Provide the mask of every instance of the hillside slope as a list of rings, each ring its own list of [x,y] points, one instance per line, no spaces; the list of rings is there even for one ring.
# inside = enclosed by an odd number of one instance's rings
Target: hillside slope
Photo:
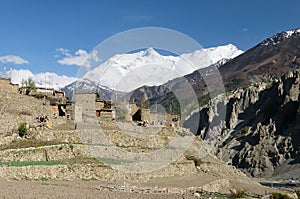
[[[20,123],[26,123],[30,124],[34,122],[35,118],[39,116],[39,115],[43,115],[52,116],[49,106],[43,105],[43,101],[37,99],[33,97],[22,95],[18,93],[18,86],[11,85],[9,80],[5,79],[0,79],[0,113],[1,111],[0,118],[0,143],[5,142],[5,138],[7,138],[13,134],[18,132],[18,127]]]
[[[196,134],[213,144],[210,149],[212,153],[216,154],[219,158],[243,170],[251,176],[259,177],[265,177],[284,176],[287,178],[292,177],[300,179],[299,172],[297,173],[295,169],[300,167],[299,161],[300,147],[299,141],[300,139],[300,70],[289,71],[279,79],[269,83],[258,83],[245,89],[238,89],[227,94],[227,96],[221,95],[211,100],[209,104],[201,108],[199,112],[195,113],[200,115],[201,121],[193,120],[198,117],[192,117],[185,123],[194,123],[199,122],[199,128]],[[292,171],[292,175],[287,173]]]

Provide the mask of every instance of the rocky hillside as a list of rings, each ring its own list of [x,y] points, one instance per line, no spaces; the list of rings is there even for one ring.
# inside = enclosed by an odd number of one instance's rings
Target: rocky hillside
[[[288,178],[294,177],[299,179],[300,163],[299,155],[300,155],[300,89],[300,70],[290,71],[281,76],[281,78],[275,80],[271,78],[269,83],[255,83],[245,89],[238,89],[227,94],[227,96],[221,95],[211,100],[209,104],[203,107],[184,123],[197,123],[196,118],[200,117],[198,130],[195,133],[214,146],[210,148],[219,158],[243,170],[250,175],[253,176]]]
[[[22,123],[32,124],[39,115],[43,115],[52,116],[49,106],[45,106],[43,103],[43,100],[40,100],[33,97],[22,95],[18,93],[18,86],[11,85],[9,80],[5,79],[0,79],[0,145],[6,142],[9,137],[14,134],[17,135],[19,125]]]

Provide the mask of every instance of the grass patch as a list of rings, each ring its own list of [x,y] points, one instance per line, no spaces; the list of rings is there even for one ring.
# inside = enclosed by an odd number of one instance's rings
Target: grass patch
[[[67,187],[71,185],[66,184],[51,183],[44,183],[46,182],[42,183],[41,184],[41,185],[52,186],[56,186]]]
[[[6,162],[0,162],[0,166],[3,165],[8,165],[8,163]]]
[[[141,153],[148,152],[156,150],[159,150],[159,148],[152,148],[141,146],[118,146],[118,145],[117,143],[116,146],[117,146],[120,148],[129,152]]]
[[[76,158],[68,159],[64,160],[63,162],[70,164],[96,164],[98,163],[99,165],[99,161],[95,158],[85,157],[74,157]]]
[[[3,165],[15,167],[30,166],[36,166],[38,165],[43,166],[62,165],[67,165],[71,168],[68,169],[72,171],[73,169],[71,166],[71,165],[76,164],[99,164],[103,166],[107,166],[103,164],[104,163],[102,162],[114,164],[113,163],[117,164],[121,164],[121,162],[126,162],[120,160],[120,161],[112,159],[106,158],[99,160],[95,159],[97,158],[83,157],[74,157],[76,158],[62,160],[60,161],[18,161],[4,162],[0,162],[0,166]]]
[[[120,159],[106,158],[97,158],[98,161],[101,162],[109,164],[118,165],[126,163],[130,163],[134,161]]]
[[[209,94],[204,95],[198,96],[198,97],[199,106],[201,107],[207,104],[208,104],[208,103],[210,99],[210,98]]]
[[[43,165],[47,166],[48,165],[57,165],[66,164],[62,162],[42,161],[13,161],[11,162],[0,162],[0,165],[4,165],[16,167],[28,166]]]
[[[219,199],[227,199],[229,198],[225,195],[219,194],[214,193],[216,194],[200,194],[201,196],[201,198],[205,198],[210,199],[208,198],[212,199],[210,198]]]
[[[84,181],[96,181],[98,179],[91,177],[93,178],[84,178],[80,180]]]
[[[51,145],[65,144],[66,143],[55,141],[43,141],[31,139],[27,139],[25,140],[18,140],[14,141],[7,145],[4,145],[0,146],[0,150],[15,149],[23,148],[34,147],[48,146]]]
[[[225,88],[227,92],[229,92],[237,89],[238,88],[242,87],[243,80],[239,78],[234,78],[232,79],[226,83]]]

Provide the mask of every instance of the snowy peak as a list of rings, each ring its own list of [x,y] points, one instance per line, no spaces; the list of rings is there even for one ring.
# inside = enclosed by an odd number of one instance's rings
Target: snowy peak
[[[77,79],[77,80],[68,85],[61,89],[64,91],[69,98],[73,98],[74,93],[85,93],[83,92],[91,93],[89,92],[96,93],[100,93],[101,97],[101,99],[108,100],[111,98],[112,90],[106,87],[100,85],[95,82],[91,81],[87,79]]]
[[[242,51],[232,44],[227,45],[198,50],[191,53],[174,56],[171,55],[167,56],[162,55],[152,48],[149,48],[145,50],[129,54],[117,54],[87,73],[83,78],[91,80],[94,82],[98,82],[102,85],[121,91],[128,92],[146,84],[147,86],[160,85],[172,79],[189,74],[201,68],[204,68],[216,63],[221,60],[226,59],[231,59],[243,53]]]
[[[264,40],[261,44],[262,45],[267,45],[265,46],[272,45],[276,45],[289,38],[295,36],[299,36],[300,34],[300,29],[295,29],[293,30],[285,31],[278,33],[271,37]]]
[[[237,47],[232,44],[228,44],[228,45],[219,46],[217,47],[213,47],[205,49],[201,49],[189,54],[185,54],[181,56],[193,62],[195,62],[200,67],[198,68],[203,68],[215,63],[225,58],[226,59],[230,59],[234,58],[243,53],[243,51],[238,49]],[[200,58],[204,58],[202,57],[207,57],[209,60],[210,58],[209,63],[203,63],[199,62]]]
[[[144,51],[139,52],[141,53],[143,57],[150,57],[161,56],[159,53],[152,48],[149,48]]]
[[[222,58],[222,59],[218,61],[215,65],[217,67],[219,67],[223,65],[229,61],[230,60],[232,59]]]

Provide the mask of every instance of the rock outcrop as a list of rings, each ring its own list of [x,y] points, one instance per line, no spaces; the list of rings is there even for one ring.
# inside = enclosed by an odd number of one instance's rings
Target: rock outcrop
[[[244,89],[238,89],[230,93],[226,96],[219,96],[211,100],[209,104],[201,108],[199,112],[200,118],[198,131],[194,132],[207,142],[210,148],[205,150],[215,154],[221,159],[243,170],[249,175],[259,177],[257,176],[270,177],[276,175],[283,175],[283,172],[277,172],[278,168],[285,172],[290,172],[289,167],[299,166],[300,142],[300,108],[299,104],[300,98],[300,70],[286,72],[280,79],[269,82],[256,83]],[[298,179],[300,176],[292,176]],[[185,121],[188,122],[196,122],[194,121]],[[286,165],[282,170],[283,165]]]

